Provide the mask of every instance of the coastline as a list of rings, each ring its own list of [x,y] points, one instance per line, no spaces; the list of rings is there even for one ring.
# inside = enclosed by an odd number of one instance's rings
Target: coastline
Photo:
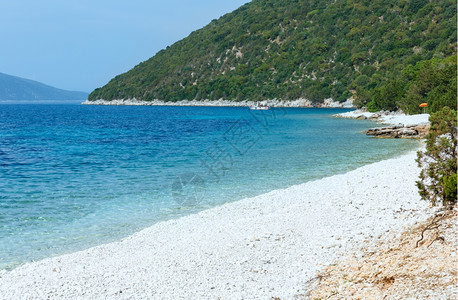
[[[430,114],[426,114],[407,115],[401,112],[390,112],[382,111],[374,113],[359,109],[343,113],[337,114],[333,116],[339,118],[359,119],[376,121],[380,124],[388,125],[389,126],[371,128],[362,132],[369,136],[373,136],[376,138],[405,138],[424,139],[428,133],[431,125],[429,121]]]
[[[83,105],[103,105],[126,106],[198,106],[221,107],[248,107],[256,104],[256,101],[235,101],[219,99],[221,100],[205,100],[201,101],[195,100],[167,101],[157,100],[147,101],[139,100],[135,99],[121,99],[108,101],[102,99],[91,101],[87,100],[81,103]],[[316,107],[325,108],[354,108],[352,99],[341,103],[330,99],[325,99],[323,103],[314,104],[312,101],[305,99],[300,99],[288,101],[273,99],[258,101],[261,105],[272,107],[280,107],[287,108],[285,107],[300,108],[312,108]]]
[[[400,125],[404,127],[422,125],[429,124],[429,114],[425,114],[407,115],[401,112],[390,112],[386,111],[374,112],[372,113],[359,109],[351,111],[334,115],[334,117],[341,118],[357,119],[366,120],[364,119],[371,120],[377,122],[381,124],[390,125]]]
[[[427,203],[419,199],[415,184],[419,171],[415,161],[415,151],[406,155],[364,166],[344,174],[329,177],[227,204],[177,219],[158,223],[120,241],[91,248],[78,252],[26,264],[11,271],[0,271],[0,295],[6,298],[100,298],[126,298],[130,296],[153,298],[198,298],[203,297],[242,298],[291,297],[306,293],[305,285],[323,265],[329,264],[351,251],[369,247],[375,238],[399,234],[405,227],[426,219],[430,210]]]

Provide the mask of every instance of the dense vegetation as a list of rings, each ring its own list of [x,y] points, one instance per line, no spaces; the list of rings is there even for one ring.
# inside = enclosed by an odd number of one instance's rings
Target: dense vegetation
[[[430,201],[434,205],[440,204],[445,205],[451,205],[456,204],[457,200],[457,112],[449,107],[445,107],[441,110],[432,114],[430,118],[431,128],[426,138],[426,148],[425,152],[419,151],[417,161],[419,166],[422,170],[420,175],[420,179],[417,183],[421,197]]]
[[[360,88],[357,89],[357,99],[355,103],[359,106],[367,106],[370,111],[376,111],[381,109],[388,110],[394,110],[401,109],[406,112],[413,113],[421,113],[420,104],[426,102],[428,105],[428,112],[435,112],[446,106],[455,108],[457,99],[457,65],[456,54],[445,59],[440,59],[434,58],[430,60],[416,62],[415,66],[408,66],[398,75],[393,78],[388,80],[382,87],[371,90]]]
[[[435,99],[435,95],[443,96],[443,90],[433,90],[433,86],[423,82],[422,74],[428,71],[429,66],[433,66],[435,76],[443,77],[439,72],[450,72],[456,65],[456,17],[456,0],[254,0],[231,13],[225,15],[138,65],[128,72],[115,77],[105,86],[91,93],[89,100],[103,99],[107,100],[134,98],[146,100],[159,99],[170,101],[185,99],[211,99],[254,100],[271,98],[290,99],[306,98],[318,102],[330,97],[342,102],[356,92],[359,105],[368,105],[372,108],[394,109],[415,107],[419,101]],[[440,83],[447,89],[456,87],[456,80],[447,79]],[[443,101],[448,103],[449,99],[445,96]]]

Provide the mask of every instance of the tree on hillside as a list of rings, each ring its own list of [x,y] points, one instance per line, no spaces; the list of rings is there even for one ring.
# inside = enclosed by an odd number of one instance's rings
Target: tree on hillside
[[[436,205],[440,203],[443,205],[454,205],[457,201],[457,138],[457,112],[445,106],[442,110],[430,116],[431,127],[426,139],[426,152],[419,151],[417,161],[419,167],[421,168],[420,179],[417,184],[422,199],[431,201],[432,205]]]
[[[409,114],[413,114],[422,113],[418,105],[424,102],[428,102],[428,112],[436,112],[447,106],[451,107],[455,106],[457,90],[457,78],[456,74],[457,64],[457,56],[453,55],[444,59],[435,58],[428,60],[422,60],[413,65],[406,68],[398,75],[389,80],[382,86],[371,90],[369,85],[365,88],[357,86],[356,100],[355,104],[359,107],[366,106],[370,111],[387,110],[396,110],[400,109]]]

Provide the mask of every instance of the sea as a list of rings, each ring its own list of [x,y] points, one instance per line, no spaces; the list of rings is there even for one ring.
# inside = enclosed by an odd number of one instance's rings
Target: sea
[[[0,269],[11,269],[27,262],[76,251],[120,239],[153,224],[271,191],[349,171],[364,165],[394,157],[418,148],[418,141],[399,139],[373,139],[360,132],[378,125],[371,121],[334,118],[334,114],[349,111],[348,109],[276,108],[264,111],[255,111],[240,107],[106,106],[51,104],[1,104],[0,109]]]

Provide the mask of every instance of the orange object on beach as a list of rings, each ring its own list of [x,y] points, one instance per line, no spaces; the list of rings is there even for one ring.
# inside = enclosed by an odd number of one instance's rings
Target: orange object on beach
[[[421,107],[426,107],[429,105],[426,103],[422,103],[418,106]]]

